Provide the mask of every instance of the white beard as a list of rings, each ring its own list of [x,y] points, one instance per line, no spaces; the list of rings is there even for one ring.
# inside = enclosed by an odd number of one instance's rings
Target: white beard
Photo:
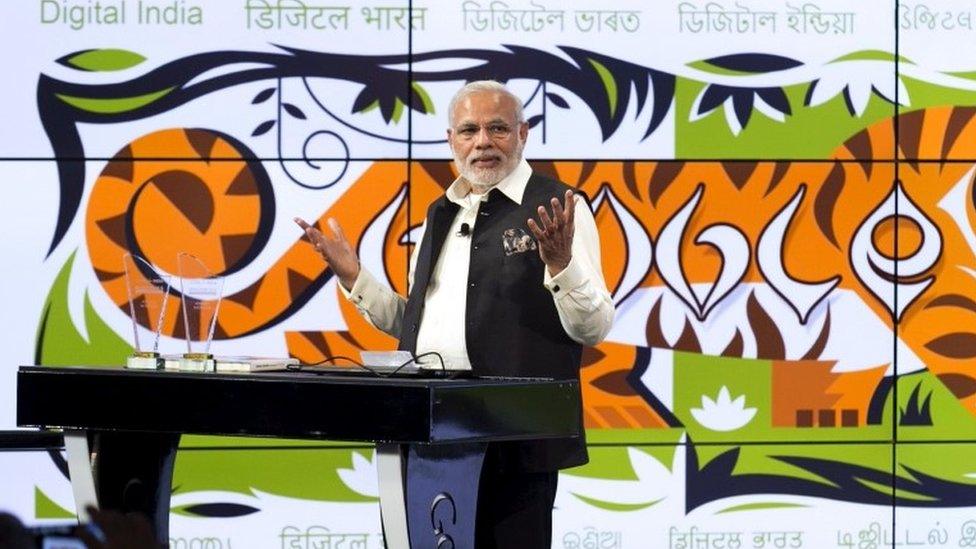
[[[501,157],[501,164],[494,168],[479,168],[470,166],[468,159],[461,158],[452,151],[455,165],[460,175],[470,184],[476,193],[483,194],[493,187],[515,170],[521,160],[524,142],[520,139],[511,155],[506,157],[499,152],[494,153]],[[480,154],[473,151],[469,157],[475,157]]]

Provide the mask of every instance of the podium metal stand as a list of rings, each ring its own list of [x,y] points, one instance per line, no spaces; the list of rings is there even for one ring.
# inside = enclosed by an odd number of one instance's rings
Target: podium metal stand
[[[193,434],[366,441],[377,444],[380,501],[387,544],[390,549],[438,547],[449,541],[457,548],[473,547],[478,481],[487,442],[580,436],[577,427],[581,409],[578,381],[511,378],[442,379],[382,378],[340,374],[321,375],[293,372],[249,374],[197,373],[127,370],[122,368],[21,366],[17,376],[17,422],[20,427],[63,428],[75,501],[82,521],[86,505],[145,513],[153,523],[159,540],[168,541],[169,501],[173,467],[181,433]]]

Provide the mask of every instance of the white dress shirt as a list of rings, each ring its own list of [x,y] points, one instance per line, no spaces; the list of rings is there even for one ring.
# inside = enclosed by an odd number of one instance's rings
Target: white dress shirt
[[[469,183],[459,176],[446,191],[446,198],[460,207],[431,273],[417,339],[416,355],[435,350],[443,357],[448,368],[471,369],[467,352],[465,328],[466,304],[471,238],[460,234],[462,224],[466,224],[473,231],[480,205],[488,196],[474,194]],[[612,325],[614,310],[601,270],[599,239],[594,218],[585,201],[577,200],[575,204],[574,221],[575,226],[571,261],[563,271],[552,277],[545,268],[542,283],[552,294],[561,324],[570,338],[584,345],[595,345],[605,337]],[[399,337],[406,300],[362,267],[352,289],[348,291],[340,284],[343,292],[372,325],[395,337]],[[490,191],[501,192],[520,205],[532,171],[524,158],[512,172]],[[412,287],[419,243],[411,255],[408,284]],[[546,209],[551,212],[551,204],[545,204]]]

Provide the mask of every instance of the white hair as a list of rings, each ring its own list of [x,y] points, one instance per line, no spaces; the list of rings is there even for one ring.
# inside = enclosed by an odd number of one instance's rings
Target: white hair
[[[493,80],[480,80],[470,82],[461,88],[452,98],[448,107],[449,124],[453,124],[453,118],[455,109],[458,103],[470,95],[477,93],[492,92],[501,94],[510,98],[515,106],[514,111],[517,124],[525,122],[523,110],[523,106],[521,100],[510,91],[500,82]]]

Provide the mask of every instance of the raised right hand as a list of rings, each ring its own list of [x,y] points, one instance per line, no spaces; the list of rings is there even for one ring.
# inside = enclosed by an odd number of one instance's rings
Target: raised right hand
[[[315,248],[322,256],[347,290],[351,290],[359,274],[360,266],[358,257],[335,218],[328,218],[327,223],[335,238],[329,237],[297,216],[294,220],[304,231],[306,235]]]

